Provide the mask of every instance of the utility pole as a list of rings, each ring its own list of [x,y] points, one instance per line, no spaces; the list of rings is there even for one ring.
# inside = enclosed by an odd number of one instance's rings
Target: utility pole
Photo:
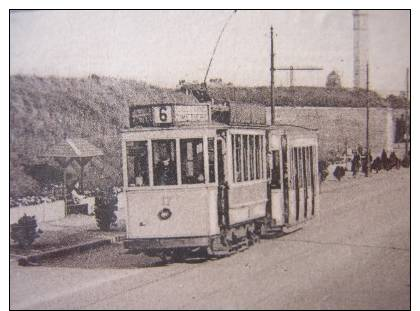
[[[275,114],[274,101],[273,95],[274,89],[274,70],[275,72],[274,63],[274,52],[273,33],[273,26],[271,26],[270,29],[271,36],[271,40],[270,69],[270,73],[271,77],[270,82],[270,95],[271,115],[271,125],[274,125]]]
[[[370,166],[369,151],[370,148],[369,143],[369,65],[367,62],[366,67],[366,160],[367,165],[365,175],[367,178],[369,175]]]
[[[271,116],[271,125],[274,125],[275,118],[274,95],[274,74],[276,70],[281,71],[287,70],[290,71],[290,85],[292,88],[293,84],[293,71],[298,70],[300,71],[305,70],[323,70],[323,68],[319,67],[299,67],[295,66],[283,67],[275,68],[274,59],[275,54],[274,53],[274,48],[273,37],[274,35],[273,30],[273,26],[271,26],[270,29],[271,46],[270,57],[270,94]]]
[[[289,75],[290,80],[289,85],[291,87],[293,87],[294,73],[294,71],[310,71],[323,70],[323,68],[319,67],[312,67],[308,66],[308,67],[288,66],[290,67],[283,67],[277,68],[274,70],[285,71],[289,71],[290,73],[290,77]]]
[[[410,93],[409,84],[409,68],[407,68],[406,71],[406,95],[407,103],[405,113],[405,156],[408,157],[408,147],[409,131],[408,112],[410,100],[410,96],[409,91]]]

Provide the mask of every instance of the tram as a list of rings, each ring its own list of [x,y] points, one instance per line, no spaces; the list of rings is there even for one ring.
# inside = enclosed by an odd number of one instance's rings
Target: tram
[[[210,104],[175,104],[130,106],[130,127],[122,131],[123,180],[126,203],[126,225],[127,235],[123,246],[133,252],[141,252],[153,256],[159,256],[164,260],[199,254],[209,256],[223,256],[249,246],[265,235],[298,225],[316,216],[319,209],[318,164],[318,140],[316,132],[292,126],[269,125],[267,111],[264,106],[231,103],[226,106],[217,106]]]

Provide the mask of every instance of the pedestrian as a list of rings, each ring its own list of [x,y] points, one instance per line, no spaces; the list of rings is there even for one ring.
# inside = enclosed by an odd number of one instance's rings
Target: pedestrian
[[[377,174],[382,168],[381,159],[378,155],[378,157],[376,157],[372,164],[371,168],[375,170]]]
[[[381,157],[382,167],[387,170],[391,170],[389,160],[386,152],[384,148],[381,155]]]
[[[353,177],[356,177],[358,170],[359,172],[360,166],[360,156],[358,152],[356,151],[354,151],[353,154],[352,165],[352,169]]]
[[[392,153],[390,155],[389,160],[389,164],[391,168],[395,168],[394,167],[398,169],[400,168],[400,161],[396,155],[394,151],[392,151]]]

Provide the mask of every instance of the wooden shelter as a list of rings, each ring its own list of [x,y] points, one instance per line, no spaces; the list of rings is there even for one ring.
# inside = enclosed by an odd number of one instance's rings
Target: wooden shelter
[[[67,180],[66,171],[68,167],[74,159],[79,164],[80,168],[80,189],[82,193],[84,192],[83,183],[84,168],[89,162],[93,157],[103,155],[102,151],[90,143],[86,139],[80,138],[74,138],[70,139],[68,138],[62,142],[51,147],[43,156],[46,157],[51,157],[55,159],[60,165],[63,170],[64,182],[64,188],[63,192],[66,205],[66,215],[67,213],[67,194],[66,188]]]

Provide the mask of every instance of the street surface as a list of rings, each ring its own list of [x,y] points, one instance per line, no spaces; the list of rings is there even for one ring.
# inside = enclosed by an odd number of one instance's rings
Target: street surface
[[[124,309],[164,308],[187,309],[196,308],[288,309],[410,309],[410,178],[408,168],[397,171],[382,172],[369,178],[359,177],[355,179],[349,178],[341,182],[331,182],[322,186],[320,218],[308,224],[301,230],[277,239],[265,240],[245,251],[224,259],[195,263],[179,263],[166,266],[153,266],[153,260],[138,256],[125,254],[119,245],[73,256],[38,267],[19,267],[15,262],[11,262],[11,309],[31,308]],[[122,260],[115,264],[115,258]]]

